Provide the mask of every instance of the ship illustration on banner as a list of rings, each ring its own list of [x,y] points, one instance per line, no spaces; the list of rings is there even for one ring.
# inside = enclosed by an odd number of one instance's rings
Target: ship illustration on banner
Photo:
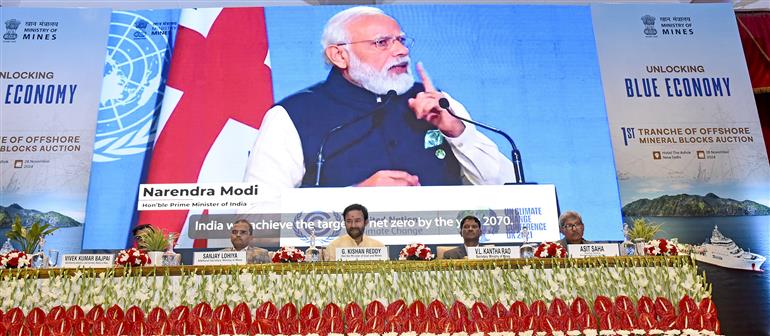
[[[710,238],[703,244],[695,248],[693,255],[696,260],[707,263],[723,267],[736,269],[756,271],[762,272],[761,267],[767,257],[744,250],[736,245],[733,240],[725,236],[719,231],[717,226],[715,225]]]

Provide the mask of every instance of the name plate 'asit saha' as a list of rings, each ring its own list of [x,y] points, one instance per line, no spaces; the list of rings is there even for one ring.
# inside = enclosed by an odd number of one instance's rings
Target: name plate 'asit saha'
[[[619,256],[620,252],[619,245],[612,243],[593,243],[589,244],[568,244],[568,254],[570,258],[575,258],[596,257],[603,256],[608,257]]]

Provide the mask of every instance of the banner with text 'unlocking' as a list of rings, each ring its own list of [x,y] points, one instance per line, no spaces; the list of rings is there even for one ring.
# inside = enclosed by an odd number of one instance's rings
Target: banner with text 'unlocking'
[[[0,143],[0,236],[2,240],[17,216],[25,226],[37,221],[59,228],[47,241],[44,249],[60,249],[64,253],[75,253],[80,251],[90,164],[94,145],[94,130],[101,80],[110,10],[96,9],[36,9],[0,8],[0,22],[4,23],[0,45]]]
[[[679,238],[681,242],[698,243],[710,237],[715,227],[742,247],[767,255],[769,243],[767,232],[770,227],[770,169],[744,57],[741,50],[735,16],[729,4],[689,6],[678,5],[656,6],[593,6],[592,11],[612,142],[614,151],[624,216],[648,218],[663,225],[666,235]]]
[[[593,6],[593,14],[607,110],[621,190],[622,202],[625,207],[643,198],[653,198],[672,192],[701,195],[712,193],[723,198],[754,201],[766,205],[770,203],[768,162],[744,57],[738,52],[741,48],[734,16],[729,5],[685,6]],[[693,212],[668,214],[700,216],[715,214]],[[637,208],[628,208],[629,212],[642,211]]]

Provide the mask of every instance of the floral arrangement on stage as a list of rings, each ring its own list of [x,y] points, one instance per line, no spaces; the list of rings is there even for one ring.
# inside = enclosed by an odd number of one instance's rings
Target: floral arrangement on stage
[[[137,241],[137,245],[139,249],[144,251],[161,252],[166,251],[178,234],[174,233],[166,233],[161,229],[152,227],[148,227],[139,231]]]
[[[400,251],[399,256],[399,260],[422,260],[424,261],[429,260],[433,260],[435,257],[430,248],[424,244],[420,243],[414,243],[406,246]]]
[[[0,256],[0,264],[3,268],[10,269],[19,269],[29,267],[31,264],[31,258],[24,251],[14,250]]]
[[[536,249],[534,255],[537,258],[564,258],[567,256],[567,252],[565,248],[561,244],[557,242],[542,242]]]
[[[271,261],[274,263],[294,263],[303,262],[305,259],[305,253],[301,250],[297,249],[294,247],[282,247],[273,254]]]
[[[214,267],[81,269],[77,270],[55,269],[43,273],[25,270],[4,270],[0,275],[0,310],[5,312],[4,321],[25,320],[15,328],[28,328],[31,321],[38,321],[40,317],[61,316],[63,308],[71,318],[46,323],[49,328],[64,327],[66,320],[71,328],[91,328],[92,334],[120,334],[127,328],[146,328],[162,326],[163,330],[144,333],[161,335],[176,330],[183,334],[197,334],[193,328],[205,328],[206,333],[255,334],[279,333],[312,335],[329,333],[405,335],[446,333],[466,336],[476,333],[531,336],[553,329],[548,335],[713,335],[719,331],[708,284],[691,259],[683,257],[634,257],[629,258],[549,259],[470,261],[435,260],[428,263],[380,262],[296,263]],[[357,306],[364,311],[362,319],[346,318],[344,313],[358,314]],[[244,309],[256,314],[234,321]],[[438,313],[433,321],[425,315],[433,311]],[[29,312],[17,318],[12,311]],[[15,327],[9,322],[1,325],[8,330]],[[333,316],[342,316],[342,320],[332,320]],[[566,311],[576,306],[576,313]],[[579,297],[586,298],[586,306]],[[165,322],[157,322],[165,315]],[[634,329],[626,329],[633,322]],[[621,314],[633,310],[634,314]]]
[[[362,304],[352,302],[342,306],[332,303],[320,306],[310,303],[298,307],[292,301],[279,306],[270,301],[262,302],[255,310],[242,302],[232,306],[224,304],[214,307],[207,302],[201,302],[194,305],[182,305],[166,310],[158,306],[146,311],[134,305],[126,310],[117,305],[106,307],[95,305],[86,312],[78,305],[53,307],[47,312],[40,308],[34,308],[25,315],[23,309],[15,308],[8,310],[0,327],[0,332],[16,335],[35,330],[35,334],[78,335],[202,335],[400,335],[404,336],[429,335],[492,335],[593,335],[715,335],[721,332],[716,309],[711,299],[705,298],[697,302],[688,296],[681,297],[676,308],[668,299],[662,297],[652,298],[644,296],[635,301],[625,295],[612,298],[600,296],[591,301],[576,296],[569,304],[561,298],[556,298],[547,303],[541,299],[528,304],[518,300],[507,306],[498,301],[491,305],[478,301],[466,304],[457,300],[448,305],[439,300],[409,302],[400,299],[390,302],[373,301]]]
[[[21,220],[20,216],[17,215],[9,231],[5,234],[7,238],[16,243],[22,251],[28,255],[34,254],[37,250],[39,246],[43,244],[44,238],[59,229],[48,224],[41,224],[38,220],[28,227],[23,226]]]
[[[121,250],[118,254],[115,263],[119,266],[133,266],[131,267],[140,266],[144,266],[152,261],[151,260],[147,253],[139,249],[135,248],[131,248],[126,250]]]
[[[710,286],[689,257],[669,257],[598,258],[580,259],[520,259],[485,261],[466,261],[436,260],[426,263],[383,262],[287,263],[273,263],[240,267],[204,267],[186,266],[174,269],[176,275],[169,274],[170,269],[138,267],[128,268],[67,270],[56,268],[40,274],[25,270],[3,270],[0,276],[0,310],[22,307],[26,312],[35,307],[52,308],[64,302],[86,306],[119,303],[125,307],[136,305],[144,309],[160,306],[165,308],[207,302],[213,305],[246,303],[253,308],[265,301],[280,303],[293,302],[338,303],[381,301],[390,302],[400,299],[410,302],[418,300],[425,302],[437,299],[443,302],[461,301],[468,305],[480,301],[490,305],[497,301],[509,306],[514,301],[533,302],[537,300],[549,301],[555,298],[610,296],[648,297],[665,297],[673,300],[687,295],[698,299],[710,297]],[[416,285],[430,280],[431,286]],[[530,282],[541,285],[529,287]]]
[[[678,249],[676,245],[669,241],[665,239],[660,239],[656,240],[652,240],[647,243],[644,248],[645,255],[658,256],[674,256],[678,255]]]
[[[648,220],[644,218],[636,218],[632,220],[632,224],[631,228],[627,233],[629,240],[635,241],[638,239],[642,241],[650,241],[656,235],[662,232],[662,225]]]

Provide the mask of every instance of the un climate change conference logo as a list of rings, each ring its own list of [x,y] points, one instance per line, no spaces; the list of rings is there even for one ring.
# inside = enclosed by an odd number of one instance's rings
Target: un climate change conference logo
[[[340,214],[336,212],[329,213],[320,211],[313,211],[306,213],[299,213],[294,216],[292,229],[296,237],[306,243],[310,243],[312,234],[316,237],[316,245],[320,246],[324,246],[336,239],[344,227],[344,220]]]
[[[164,31],[151,20],[135,13],[115,11],[112,16],[97,123],[95,148],[93,162],[106,162],[118,160],[123,156],[146,152],[153,128],[153,120],[161,105],[165,80],[164,68],[167,61],[168,38],[166,34],[154,34],[149,32]]]

